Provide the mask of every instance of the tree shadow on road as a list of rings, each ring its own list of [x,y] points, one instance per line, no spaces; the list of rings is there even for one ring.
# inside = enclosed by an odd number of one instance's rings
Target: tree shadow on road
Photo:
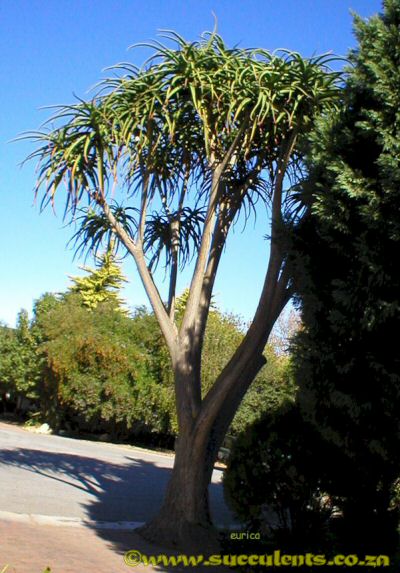
[[[26,508],[26,513],[39,513],[53,516],[58,502],[57,496],[64,496],[69,505],[69,515],[73,514],[73,506],[79,507],[79,516],[90,522],[97,522],[97,527],[92,523],[90,527],[95,527],[97,535],[104,539],[113,550],[121,553],[121,558],[126,551],[135,549],[147,555],[165,553],[166,551],[147,544],[133,531],[123,531],[112,528],[109,523],[98,522],[145,522],[155,516],[162,502],[164,492],[172,471],[170,468],[161,467],[150,461],[137,458],[131,454],[123,455],[120,463],[110,462],[74,454],[58,453],[22,448],[0,450],[0,467],[3,471],[7,467],[18,468],[27,472],[26,483],[27,492],[31,484],[45,495],[42,512]],[[210,484],[211,509],[215,522],[228,526],[232,518],[223,501],[222,484]],[[180,571],[180,567],[156,567],[162,570]],[[211,572],[213,568],[207,567],[207,571]],[[32,474],[31,481],[28,474]],[[26,495],[21,491],[21,496]]]

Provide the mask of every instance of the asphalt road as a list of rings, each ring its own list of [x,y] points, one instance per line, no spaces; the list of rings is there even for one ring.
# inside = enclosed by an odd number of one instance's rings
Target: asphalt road
[[[160,506],[165,488],[170,476],[174,457],[125,446],[84,441],[64,437],[32,433],[20,428],[0,422],[0,514],[47,516],[51,519],[87,520],[93,522],[145,522],[155,514]],[[221,479],[222,472],[215,469],[210,490],[211,511],[215,523],[225,527],[232,523],[232,516],[224,503]]]

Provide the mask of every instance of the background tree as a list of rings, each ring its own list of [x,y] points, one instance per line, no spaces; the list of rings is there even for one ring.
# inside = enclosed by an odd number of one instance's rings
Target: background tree
[[[124,282],[127,282],[121,270],[115,259],[112,245],[110,245],[107,251],[97,258],[97,269],[92,269],[85,266],[81,268],[89,275],[81,277],[70,277],[74,284],[69,288],[70,292],[77,293],[81,296],[84,305],[91,309],[96,308],[99,303],[108,302],[114,304],[116,308],[123,311],[123,302],[119,293]]]
[[[103,95],[90,101],[59,108],[54,119],[60,127],[31,136],[42,145],[31,156],[40,161],[37,189],[44,188],[44,205],[54,200],[62,181],[67,187],[66,211],[73,216],[83,195],[99,217],[83,221],[81,237],[83,243],[95,248],[111,236],[132,255],[168,347],[174,373],[179,439],[172,476],[160,514],[141,531],[148,539],[163,543],[198,545],[213,541],[208,504],[208,485],[219,446],[245,392],[264,363],[264,348],[274,323],[292,294],[286,261],[287,253],[283,239],[285,228],[296,223],[298,215],[290,189],[285,189],[285,176],[293,181],[302,176],[299,167],[303,139],[313,124],[315,116],[332,108],[338,100],[337,73],[329,72],[327,56],[305,60],[297,52],[270,53],[264,50],[228,49],[217,34],[204,34],[199,42],[189,43],[173,32],[166,36],[175,43],[175,50],[155,43],[155,51],[145,67],[120,66],[126,75],[105,81]],[[205,397],[201,396],[201,352],[215,279],[230,227],[257,206],[264,214],[265,227],[269,224],[270,254],[258,307],[247,333]],[[179,326],[174,318],[177,274],[194,257],[194,269],[184,315]],[[164,305],[152,274],[163,253],[169,274],[168,301]],[[113,199],[124,196],[129,206]]]
[[[294,360],[297,382],[300,386],[299,401],[305,418],[312,422],[324,439],[335,448],[336,470],[330,466],[330,493],[339,496],[353,547],[357,541],[369,549],[396,537],[397,513],[390,503],[392,486],[400,471],[399,455],[400,358],[395,334],[400,326],[400,275],[398,271],[400,243],[400,3],[396,0],[385,0],[383,14],[365,22],[356,16],[355,28],[359,46],[350,56],[353,67],[349,72],[343,110],[331,121],[323,121],[313,137],[308,156],[310,174],[309,189],[312,203],[311,216],[303,226],[298,245],[300,263],[304,271],[298,290],[304,328],[296,338]]]
[[[16,328],[14,329],[4,326],[0,326],[0,381],[2,394],[9,393],[11,398],[15,403],[18,410],[21,406],[23,397],[36,402],[39,397],[39,387],[40,373],[39,362],[37,354],[37,346],[35,340],[30,331],[28,315],[26,310],[21,310],[18,315]]]
[[[37,353],[41,363],[41,410],[43,419],[55,429],[62,427],[72,430],[96,433],[109,433],[112,438],[139,438],[151,443],[161,441],[165,445],[173,443],[173,429],[170,424],[170,414],[173,410],[173,395],[172,388],[165,386],[162,379],[158,377],[154,366],[156,347],[142,344],[140,323],[120,313],[114,302],[100,303],[93,309],[88,309],[78,294],[68,294],[64,296],[45,295],[35,303],[35,317],[32,328],[38,341]]]
[[[21,311],[18,321],[18,329],[0,328],[0,368],[2,393],[9,393],[8,407],[12,412],[26,397],[30,400],[34,417],[50,424],[53,430],[62,429],[75,432],[106,433],[113,438],[169,447],[173,445],[178,430],[173,395],[173,375],[167,349],[154,315],[144,307],[136,309],[132,317],[115,316],[120,311],[113,300],[99,303],[93,308],[89,308],[78,291],[55,294],[47,293],[34,303],[34,320],[29,321],[26,311]],[[295,388],[289,376],[289,357],[278,355],[269,344],[265,351],[267,361],[239,408],[229,430],[234,437],[263,413],[275,409],[287,398],[293,399]],[[243,322],[231,314],[223,315],[214,304],[207,324],[202,354],[202,393],[206,394],[214,380],[243,338]],[[188,294],[187,290],[177,300],[177,314],[183,314]]]
[[[237,436],[256,421],[262,417],[266,419],[286,404],[294,403],[297,388],[291,372],[291,364],[290,357],[278,355],[272,345],[268,344],[264,352],[267,363],[261,370],[256,377],[242,401],[233,420],[229,431],[230,435]]]

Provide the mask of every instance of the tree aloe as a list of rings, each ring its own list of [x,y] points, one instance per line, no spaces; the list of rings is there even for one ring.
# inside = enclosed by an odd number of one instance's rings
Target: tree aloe
[[[89,201],[91,220],[81,226],[80,241],[94,248],[111,237],[132,256],[169,349],[174,373],[179,436],[173,473],[160,514],[142,530],[146,538],[188,546],[210,538],[211,531],[207,491],[217,450],[245,392],[264,362],[263,351],[272,327],[292,294],[286,262],[285,233],[303,213],[297,211],[293,186],[301,176],[302,143],[316,116],[337,106],[339,74],[329,70],[329,56],[304,60],[298,53],[228,48],[217,34],[204,34],[199,42],[189,43],[173,32],[165,33],[173,48],[158,43],[152,44],[154,52],[143,68],[120,64],[121,76],[104,81],[100,94],[92,100],[57,108],[54,118],[57,127],[29,135],[41,145],[30,157],[39,160],[39,176],[36,190],[44,189],[43,205],[54,201],[62,182],[66,187],[66,213],[73,217],[82,198]],[[250,210],[261,211],[270,237],[270,252],[258,306],[249,330],[205,397],[201,393],[201,351],[214,283],[229,231],[242,214],[247,219]],[[193,260],[193,270],[186,308],[178,323],[175,319],[175,295],[178,272]],[[169,282],[167,303],[163,301],[152,273],[164,252]]]

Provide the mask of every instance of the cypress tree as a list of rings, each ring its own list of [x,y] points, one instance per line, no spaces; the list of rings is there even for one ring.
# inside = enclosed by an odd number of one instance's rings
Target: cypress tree
[[[82,277],[70,277],[73,284],[68,290],[73,293],[77,293],[81,296],[83,305],[92,310],[96,308],[99,303],[111,303],[120,311],[127,313],[127,310],[123,308],[123,301],[119,294],[124,282],[127,282],[122,272],[120,267],[116,262],[112,245],[107,251],[97,258],[97,268],[93,269],[85,266],[80,267],[89,274]]]
[[[330,457],[320,461],[328,475],[327,489],[338,498],[353,549],[357,537],[370,551],[373,545],[396,538],[396,498],[393,492],[400,470],[398,451],[400,444],[400,359],[396,334],[400,327],[400,274],[398,268],[400,246],[400,0],[385,0],[383,13],[364,21],[356,15],[354,24],[359,47],[351,53],[342,111],[332,120],[321,122],[312,139],[308,154],[310,215],[298,231],[297,250],[302,267],[297,279],[297,302],[301,308],[304,328],[294,341],[295,374],[300,388],[298,399],[305,419],[310,420],[326,441]]]

